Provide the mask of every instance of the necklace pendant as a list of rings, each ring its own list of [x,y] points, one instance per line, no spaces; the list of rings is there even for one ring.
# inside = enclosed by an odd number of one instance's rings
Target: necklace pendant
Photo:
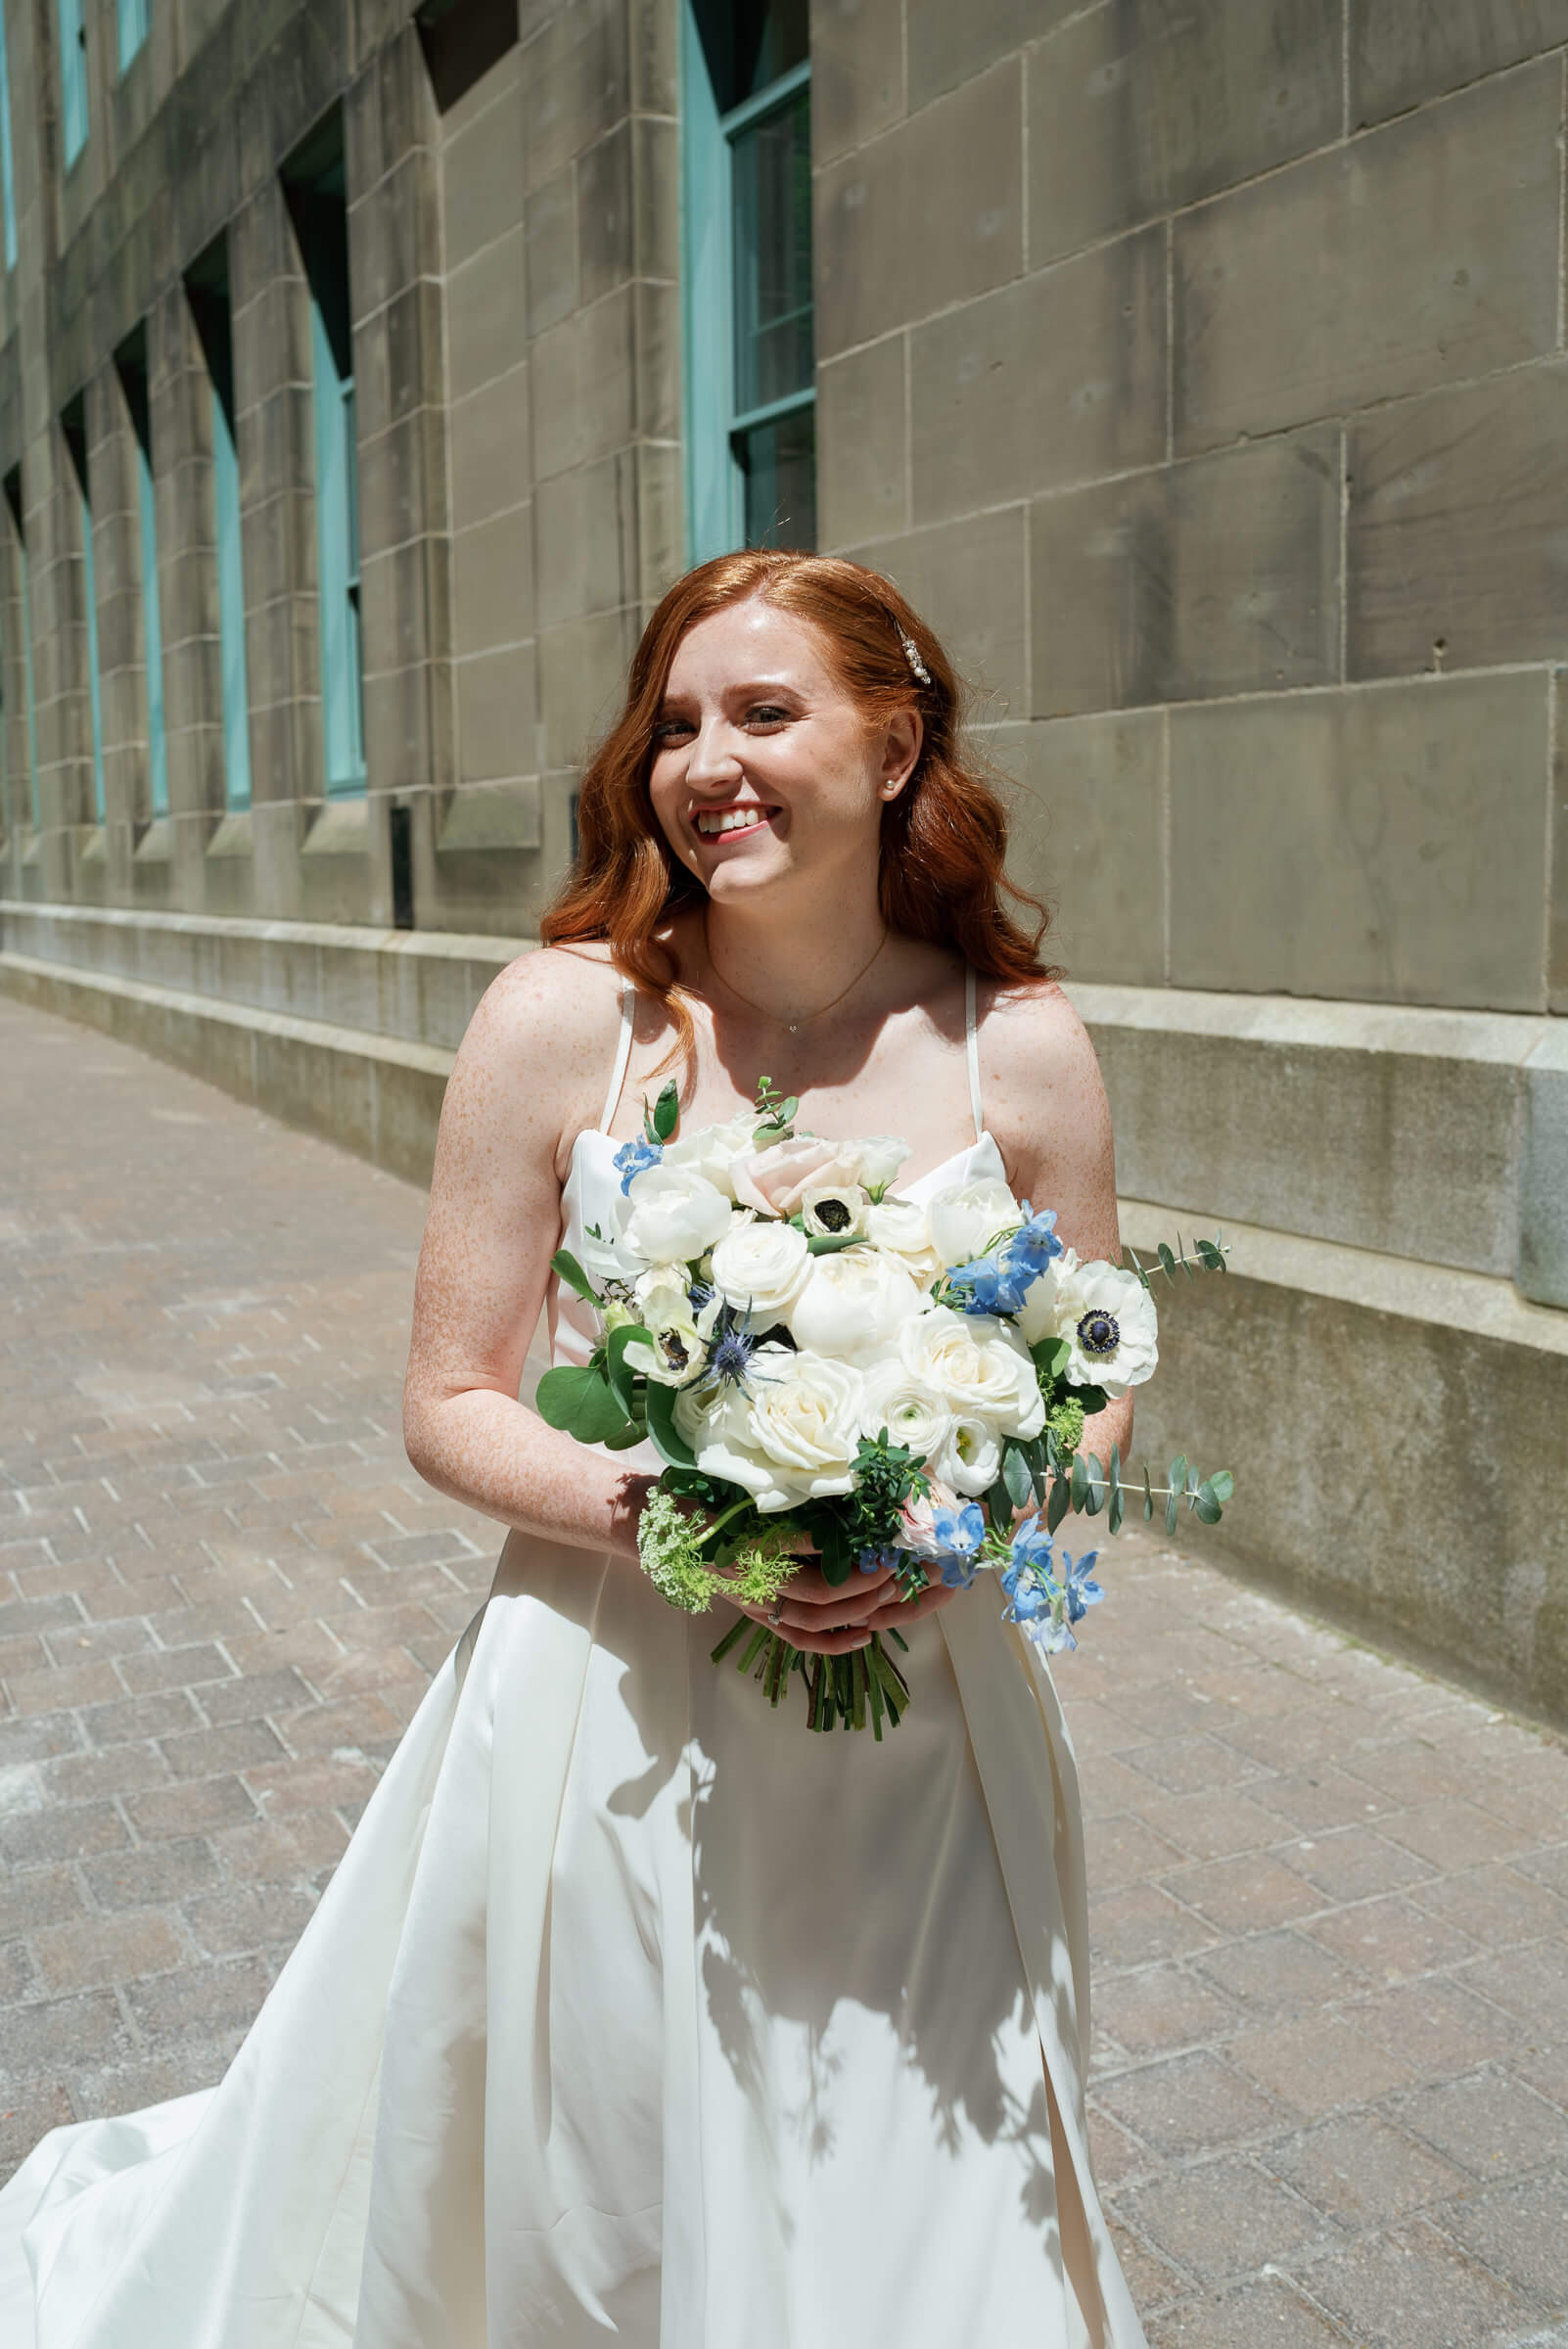
[[[792,1034],[797,1033],[798,1027],[798,1023],[791,1021],[788,1025],[788,1032]]]

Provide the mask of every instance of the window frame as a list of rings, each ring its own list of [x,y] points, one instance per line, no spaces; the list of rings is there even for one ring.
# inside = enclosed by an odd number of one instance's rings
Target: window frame
[[[682,304],[687,559],[691,565],[746,545],[746,475],[735,445],[742,435],[816,408],[814,363],[810,385],[742,413],[735,407],[735,140],[810,90],[812,60],[807,57],[762,88],[720,113],[693,2],[682,0],[680,26]]]

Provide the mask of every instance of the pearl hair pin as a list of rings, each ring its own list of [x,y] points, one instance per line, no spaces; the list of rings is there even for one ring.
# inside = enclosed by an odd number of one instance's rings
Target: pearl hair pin
[[[930,674],[920,658],[916,645],[910,636],[900,628],[899,635],[902,648],[912,672],[921,684],[929,686],[931,682]]]

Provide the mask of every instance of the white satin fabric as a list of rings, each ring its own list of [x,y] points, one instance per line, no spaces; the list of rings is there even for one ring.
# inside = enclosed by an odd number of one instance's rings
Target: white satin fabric
[[[54,2130],[0,2193],[0,2341],[9,2349],[580,2349],[612,2337],[645,2349],[801,2349],[829,2335],[887,2349],[1144,2349],[1089,2175],[1083,2088],[1087,2033],[1086,1919],[1077,1774],[1049,1677],[984,1583],[911,1630],[912,1709],[890,1735],[807,1733],[798,1700],[774,1714],[754,1682],[708,1661],[719,1623],[675,1613],[625,1564],[512,1534],[486,1603],[435,1679],[310,1921],[221,2085],[131,2116]],[[565,1243],[581,1254],[614,1201],[613,1142],[581,1135],[564,1196]],[[555,1359],[582,1359],[588,1337],[572,1298],[551,1300]],[[986,1137],[908,1189],[1001,1170]]]

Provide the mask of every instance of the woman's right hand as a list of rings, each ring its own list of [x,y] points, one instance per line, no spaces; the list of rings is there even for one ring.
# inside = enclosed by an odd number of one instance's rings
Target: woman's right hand
[[[809,1654],[837,1655],[867,1646],[873,1635],[865,1620],[898,1592],[892,1570],[880,1567],[869,1573],[855,1572],[843,1585],[828,1584],[819,1557],[804,1535],[798,1546],[804,1564],[782,1590],[774,1610],[734,1601],[742,1613],[783,1635],[792,1645]]]

